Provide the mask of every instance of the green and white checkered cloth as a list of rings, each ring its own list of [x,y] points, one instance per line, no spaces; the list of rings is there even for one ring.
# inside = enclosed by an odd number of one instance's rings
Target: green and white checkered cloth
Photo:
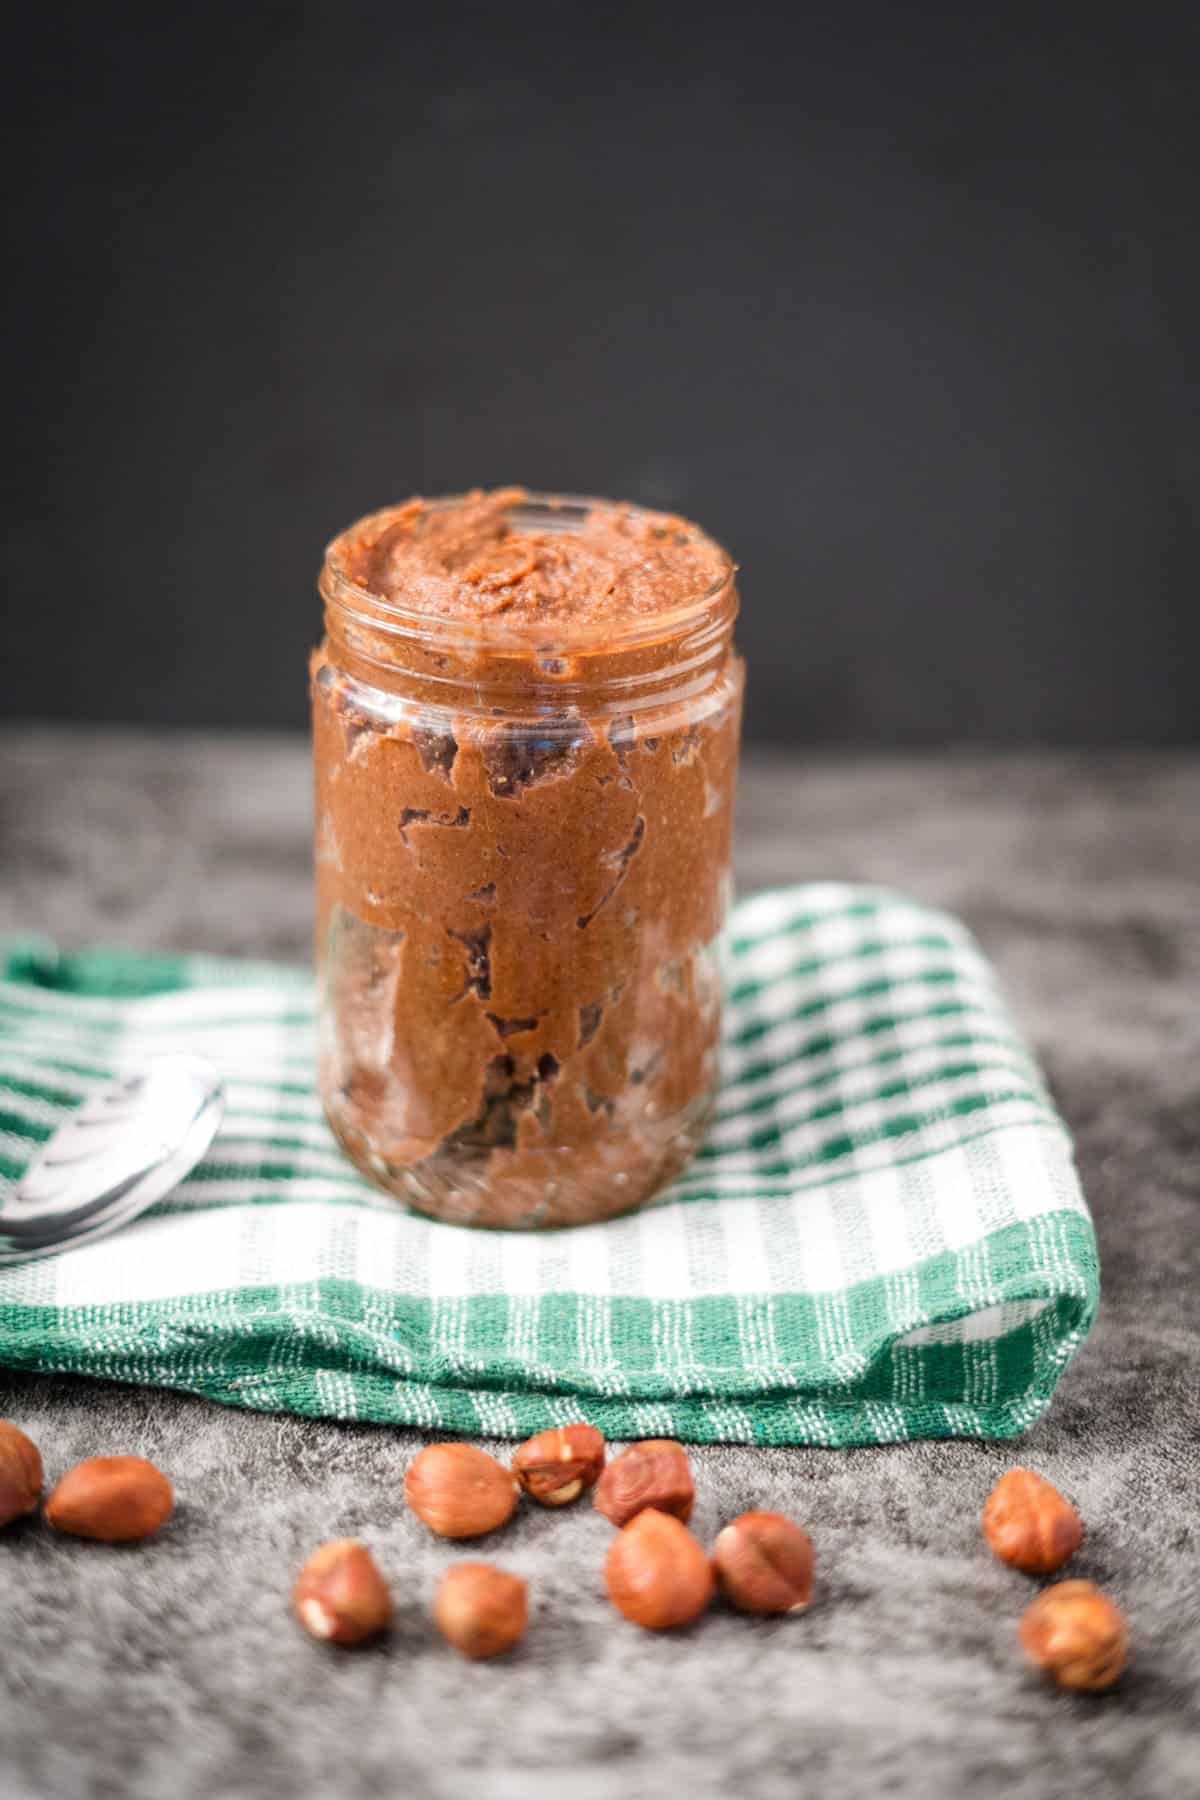
[[[314,1093],[314,998],[309,974],[279,966],[106,951],[61,954],[42,940],[0,944],[0,1177],[16,1180],[35,1145],[108,1076],[171,1049],[207,1054],[227,1080],[227,1118],[207,1157],[167,1201],[114,1237],[0,1273],[0,1363],[180,1388],[243,1407],[518,1437],[585,1414],[611,1436],[845,1445],[925,1436],[1015,1436],[1037,1418],[1094,1316],[1099,1292],[1096,1244],[1065,1129],[974,941],[957,921],[881,889],[822,884],[762,894],[737,906],[730,925],[722,1089],[708,1143],[656,1207],[601,1225],[534,1234],[484,1232],[430,1222],[370,1188],[336,1149]]]

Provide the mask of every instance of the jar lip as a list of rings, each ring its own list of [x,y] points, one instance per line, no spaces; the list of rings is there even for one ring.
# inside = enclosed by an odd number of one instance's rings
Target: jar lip
[[[534,621],[514,621],[491,617],[476,621],[450,618],[409,607],[373,592],[348,574],[341,553],[351,533],[385,522],[401,509],[395,503],[363,516],[337,535],[326,546],[318,585],[324,599],[367,622],[432,643],[518,653],[616,651],[671,639],[708,620],[722,595],[728,595],[736,609],[734,580],[739,568],[722,545],[705,533],[701,534],[720,556],[720,573],[700,592],[676,606],[616,626],[610,619],[577,626],[551,637]],[[600,497],[529,490],[520,505],[562,514],[572,509],[581,516],[595,508],[614,505]],[[439,510],[460,504],[468,497],[465,493],[440,496],[424,501],[425,506]],[[645,517],[653,510],[628,502],[628,512]]]

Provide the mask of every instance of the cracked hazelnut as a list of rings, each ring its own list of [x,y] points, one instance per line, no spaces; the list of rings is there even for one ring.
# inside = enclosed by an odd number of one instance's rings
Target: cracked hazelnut
[[[467,1658],[484,1659],[506,1652],[522,1638],[527,1626],[527,1585],[521,1578],[482,1562],[463,1562],[449,1569],[441,1581],[434,1605],[434,1621],[447,1640]]]
[[[605,1439],[596,1428],[585,1422],[541,1432],[521,1445],[514,1454],[512,1462],[513,1471],[522,1488],[536,1500],[545,1506],[562,1506],[574,1501],[586,1489],[594,1485],[604,1467]]]
[[[155,1534],[170,1517],[174,1503],[173,1487],[167,1477],[152,1463],[138,1456],[102,1456],[86,1459],[69,1470],[53,1489],[43,1510],[47,1523],[60,1532],[99,1541],[113,1543],[139,1540]]]
[[[594,1494],[594,1506],[619,1527],[623,1527],[643,1509],[651,1508],[685,1522],[691,1517],[694,1500],[694,1486],[688,1459],[681,1445],[673,1440],[646,1440],[633,1444],[609,1462],[598,1480]]]
[[[613,1540],[605,1562],[605,1580],[612,1604],[627,1618],[647,1630],[665,1630],[688,1623],[702,1612],[711,1599],[714,1583],[711,1564],[702,1547],[676,1516],[645,1508]]]
[[[36,1511],[43,1487],[43,1464],[38,1448],[26,1434],[10,1422],[0,1420],[0,1528],[19,1517]]]
[[[1090,1581],[1076,1579],[1058,1583],[1045,1589],[1027,1608],[1019,1627],[1019,1639],[1029,1658],[1065,1689],[1098,1692],[1113,1685],[1127,1661],[1128,1633],[1124,1617],[1112,1601]]]
[[[1029,1469],[1015,1468],[1003,1476],[994,1487],[984,1507],[982,1519],[983,1536],[998,1559],[1029,1574],[1049,1574],[1059,1569],[1080,1546],[1083,1534],[1082,1522],[1076,1508],[1049,1482]]]
[[[340,1644],[355,1644],[380,1633],[388,1624],[393,1613],[390,1591],[365,1544],[351,1539],[330,1541],[314,1551],[302,1569],[293,1590],[292,1605],[298,1620],[314,1638]]]
[[[405,1477],[405,1494],[411,1508],[433,1532],[448,1538],[469,1538],[497,1529],[509,1519],[516,1505],[519,1489],[513,1474],[480,1448],[466,1443],[440,1443],[426,1447],[412,1460]]]
[[[736,1518],[719,1533],[713,1548],[713,1561],[718,1583],[730,1601],[742,1611],[764,1614],[786,1613],[804,1610],[810,1601],[813,1582],[814,1552],[808,1533],[783,1515],[768,1511],[749,1511]]]

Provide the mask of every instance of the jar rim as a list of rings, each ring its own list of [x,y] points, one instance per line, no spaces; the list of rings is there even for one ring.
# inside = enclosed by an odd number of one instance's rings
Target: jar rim
[[[318,585],[323,598],[361,621],[434,644],[494,651],[585,654],[590,650],[619,651],[671,640],[707,620],[721,597],[727,594],[736,610],[735,577],[739,568],[722,545],[705,533],[700,533],[719,555],[721,572],[701,591],[678,605],[618,625],[603,619],[548,636],[545,626],[529,620],[447,618],[401,604],[364,586],[348,573],[343,553],[351,535],[395,517],[404,502],[374,510],[337,534],[326,546]],[[561,517],[571,510],[577,517],[614,503],[594,496],[527,490],[518,506]],[[462,493],[426,499],[423,504],[437,511],[461,504],[469,495]],[[633,516],[649,517],[654,510],[628,502],[628,510]]]

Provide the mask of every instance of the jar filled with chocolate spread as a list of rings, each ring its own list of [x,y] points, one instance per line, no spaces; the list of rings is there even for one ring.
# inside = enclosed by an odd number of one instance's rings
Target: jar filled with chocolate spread
[[[642,1204],[685,1164],[702,1136],[716,1080],[721,999],[718,945],[727,898],[743,670],[731,640],[737,607],[733,565],[717,544],[683,519],[617,504],[535,495],[516,489],[394,506],[360,521],[329,545],[320,580],[327,634],[313,660],[321,1096],[333,1129],[355,1163],[381,1185],[437,1219],[492,1226],[560,1226],[601,1219]]]

